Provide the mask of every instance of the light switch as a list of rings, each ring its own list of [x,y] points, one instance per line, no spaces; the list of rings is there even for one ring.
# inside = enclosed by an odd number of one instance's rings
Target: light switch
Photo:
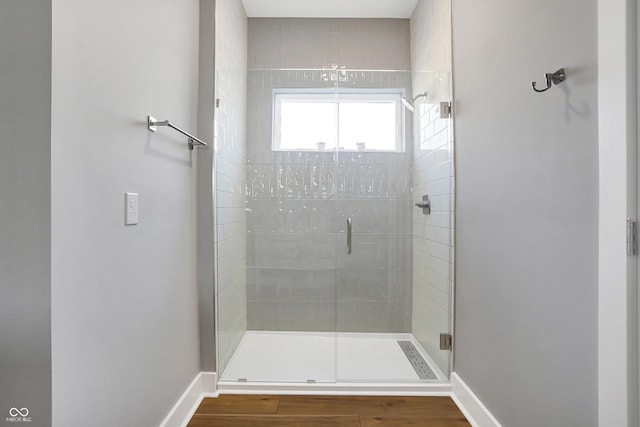
[[[135,225],[138,223],[139,211],[138,197],[138,193],[125,193],[125,225]]]

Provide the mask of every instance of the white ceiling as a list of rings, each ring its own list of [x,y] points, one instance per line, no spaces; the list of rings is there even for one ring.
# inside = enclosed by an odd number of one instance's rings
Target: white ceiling
[[[242,0],[248,17],[293,17],[316,18],[409,18],[419,0]]]

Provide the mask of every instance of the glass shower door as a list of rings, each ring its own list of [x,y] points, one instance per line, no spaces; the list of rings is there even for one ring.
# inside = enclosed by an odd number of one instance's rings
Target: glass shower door
[[[238,227],[243,229],[246,248],[246,293],[238,296],[244,299],[244,316],[237,324],[245,328],[241,338],[228,347],[231,353],[222,375],[222,381],[297,383],[335,383],[336,277],[336,220],[337,213],[335,201],[336,137],[331,125],[335,120],[335,82],[323,74],[323,70],[249,70],[247,74],[246,143],[241,169],[246,178],[243,200],[244,223],[239,222],[229,228]],[[236,171],[236,165],[229,165],[223,160],[218,166],[219,216],[225,216],[226,185],[231,185],[225,170]],[[236,314],[222,308],[225,298],[226,283],[234,280],[219,276],[218,309],[220,316],[232,317]],[[222,139],[229,129],[222,116],[219,121],[221,131],[220,154],[224,154]],[[224,273],[224,247],[218,254],[219,272]],[[220,328],[229,321],[219,318]],[[219,331],[222,339],[226,334],[226,328]]]
[[[421,348],[425,350],[427,360],[438,377],[449,379],[452,363],[452,350],[441,344],[441,336],[453,333],[454,269],[454,210],[455,206],[454,191],[454,148],[453,117],[447,107],[452,99],[452,74],[446,71],[413,73],[413,95],[428,94],[415,100],[413,116],[414,124],[413,159],[413,203],[422,201],[427,196],[430,209],[413,208],[413,308],[412,333]]]
[[[435,240],[451,231],[449,202],[451,185],[435,176],[436,170],[445,177],[452,178],[443,168],[452,164],[452,154],[444,151],[449,141],[440,128],[448,123],[429,123],[430,118],[436,121],[435,98],[419,97],[412,103],[417,93],[424,93],[433,78],[403,71],[346,71],[346,79],[340,82],[338,91],[340,139],[336,175],[336,192],[340,241],[337,248],[344,254],[338,259],[337,280],[337,382],[381,382],[396,383],[446,380],[451,352],[438,349],[439,334],[451,331],[450,241],[440,243]],[[423,193],[435,198],[435,208],[430,216],[414,205],[421,200]],[[442,138],[443,146],[426,147],[424,139],[438,125],[438,141]],[[437,167],[427,170],[425,165]]]
[[[412,157],[411,132],[405,132],[405,123],[407,119],[401,99],[411,92],[411,74],[407,72],[394,72],[353,70],[347,72],[345,80],[339,84],[339,108],[340,148],[338,155],[338,167],[336,172],[338,213],[341,232],[350,246],[339,259],[337,303],[338,310],[337,375],[339,382],[399,382],[412,376],[411,366],[406,376],[398,375],[398,365],[392,358],[404,356],[397,340],[411,331],[411,276],[412,254],[411,223],[411,169]]]

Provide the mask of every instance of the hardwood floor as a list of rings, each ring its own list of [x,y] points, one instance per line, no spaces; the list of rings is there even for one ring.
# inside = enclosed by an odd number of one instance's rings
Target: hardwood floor
[[[284,395],[222,395],[218,398],[205,398],[189,423],[188,427],[281,427],[398,427],[413,426],[436,427],[471,427],[450,397],[400,397],[378,396],[306,396]]]

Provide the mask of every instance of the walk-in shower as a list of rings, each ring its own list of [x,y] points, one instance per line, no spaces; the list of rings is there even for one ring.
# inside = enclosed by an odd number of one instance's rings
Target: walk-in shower
[[[441,347],[441,334],[451,334],[452,278],[452,120],[439,118],[439,102],[450,99],[450,75],[446,73],[413,73],[404,71],[352,70],[327,67],[318,69],[254,70],[219,70],[217,75],[216,146],[216,215],[217,357],[221,388],[263,383],[341,384],[346,383],[426,384],[447,381],[450,370],[451,351]],[[428,193],[431,208],[429,215],[415,205]],[[405,100],[423,98],[412,113],[403,106]],[[247,94],[236,93],[246,83]],[[247,103],[234,102],[236,95]]]

